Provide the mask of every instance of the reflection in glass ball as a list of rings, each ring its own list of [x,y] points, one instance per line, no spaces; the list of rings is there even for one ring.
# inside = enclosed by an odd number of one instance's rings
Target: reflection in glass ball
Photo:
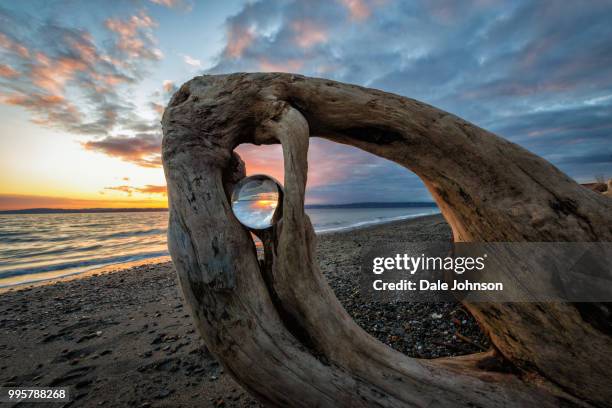
[[[241,180],[235,187],[233,191],[231,201],[232,209],[237,219],[245,226],[252,229],[261,230],[269,228],[277,222],[281,215],[280,203],[282,198],[282,188],[278,182],[269,176],[261,175],[253,175]]]

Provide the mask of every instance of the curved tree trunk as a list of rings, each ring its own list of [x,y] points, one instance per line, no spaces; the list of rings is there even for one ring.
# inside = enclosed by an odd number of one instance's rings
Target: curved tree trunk
[[[239,382],[262,401],[274,406],[534,406],[585,405],[609,406],[612,396],[609,380],[612,357],[610,310],[606,304],[528,303],[494,304],[484,303],[466,304],[491,337],[495,351],[450,359],[422,360],[410,358],[380,343],[357,326],[341,306],[319,270],[315,255],[315,236],[304,208],[309,136],[321,136],[337,142],[349,144],[398,163],[416,173],[424,181],[451,226],[455,241],[612,241],[612,200],[583,188],[541,158],[459,118],[415,100],[357,86],[287,74],[236,74],[197,77],[183,85],[172,99],[163,116],[163,159],[170,202],[169,247],[184,294],[205,343]],[[263,237],[269,258],[260,266],[249,234],[233,216],[228,198],[233,184],[244,176],[244,165],[232,149],[242,143],[282,143],[285,165],[285,188],[282,223]],[[483,369],[485,360],[504,358],[518,368],[515,374]]]

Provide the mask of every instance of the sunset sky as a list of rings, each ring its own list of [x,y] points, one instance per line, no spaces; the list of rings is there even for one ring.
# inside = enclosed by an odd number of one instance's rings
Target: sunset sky
[[[43,207],[166,207],[165,186],[160,161],[160,114],[176,87],[198,74],[244,71],[287,71],[359,84],[416,98],[453,113],[505,137],[542,156],[579,181],[592,181],[597,175],[612,177],[612,2],[523,2],[434,0],[421,2],[381,0],[270,1],[113,0],[105,1],[0,1],[0,209]],[[309,203],[340,203],[364,201],[431,201],[419,178],[399,166],[349,147],[314,138],[309,152],[311,164],[307,197]],[[246,161],[248,173],[266,173],[283,180],[280,147],[241,146],[238,151]]]

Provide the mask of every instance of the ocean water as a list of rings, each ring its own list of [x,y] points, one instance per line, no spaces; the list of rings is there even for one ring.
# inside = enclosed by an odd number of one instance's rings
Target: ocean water
[[[107,266],[167,256],[166,236],[168,212],[144,212],[138,213],[47,214],[0,215],[0,288],[72,275]],[[430,207],[417,208],[358,208],[306,209],[318,234],[360,227],[436,213],[438,209]]]

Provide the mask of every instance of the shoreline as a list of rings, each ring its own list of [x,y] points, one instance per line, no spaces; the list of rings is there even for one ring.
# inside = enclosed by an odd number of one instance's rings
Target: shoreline
[[[21,283],[17,283],[13,285],[0,287],[0,296],[8,292],[15,292],[27,289],[31,289],[37,287],[53,285],[57,283],[64,282],[87,278],[93,276],[115,273],[120,273],[125,270],[137,267],[142,267],[150,265],[163,264],[172,262],[169,256],[158,257],[143,259],[122,263],[111,264],[93,268],[85,271],[70,273],[65,275]]]
[[[84,278],[97,274],[115,273],[125,269],[153,264],[171,262],[170,255],[165,256],[141,259],[133,261],[97,266],[91,268],[83,271],[71,272],[58,276],[51,276],[47,278],[41,277],[45,275],[53,275],[54,272],[48,272],[32,275],[35,279],[30,281],[0,286],[0,296],[7,292],[12,292],[35,287],[50,285],[61,282]],[[318,231],[315,232],[317,236],[326,236],[351,232],[371,228],[375,228],[397,223],[428,217],[441,215],[439,212],[432,214],[419,214],[394,217],[390,219],[375,221],[364,221],[354,225]],[[10,278],[5,278],[6,281],[15,280],[19,280],[19,276],[28,276],[26,275],[21,275]]]

